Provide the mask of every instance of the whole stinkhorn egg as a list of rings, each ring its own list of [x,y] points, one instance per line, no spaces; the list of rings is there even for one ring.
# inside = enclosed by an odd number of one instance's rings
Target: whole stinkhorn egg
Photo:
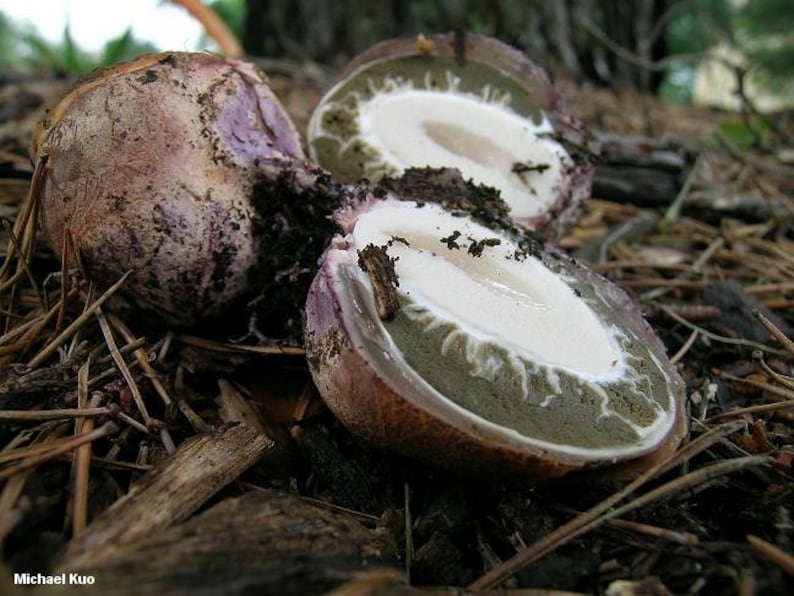
[[[303,153],[295,127],[267,83],[266,76],[251,64],[198,53],[157,53],[95,73],[68,92],[39,125],[32,146],[32,157],[43,165],[38,171],[40,222],[43,235],[57,254],[79,255],[93,283],[107,287],[131,270],[121,292],[121,299],[145,317],[165,325],[188,326],[218,315],[246,294],[261,248],[261,218],[253,199],[254,188],[264,179],[272,179],[303,162]]]

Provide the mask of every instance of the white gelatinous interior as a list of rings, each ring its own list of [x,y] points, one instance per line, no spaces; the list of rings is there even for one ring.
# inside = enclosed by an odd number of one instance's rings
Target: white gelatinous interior
[[[553,273],[536,257],[515,258],[517,245],[503,236],[499,245],[486,247],[480,257],[466,252],[471,242],[495,237],[494,232],[466,218],[457,218],[433,205],[417,208],[415,203],[395,203],[390,206],[377,208],[360,216],[353,231],[354,245],[360,249],[369,244],[381,247],[392,241],[387,253],[395,260],[395,270],[399,280],[398,291],[408,297],[414,305],[425,307],[442,321],[452,322],[470,336],[475,343],[492,342],[505,348],[514,355],[540,365],[561,369],[581,377],[604,381],[619,377],[625,368],[625,357],[613,335],[600,321],[592,310],[561,277]],[[459,249],[450,248],[441,239],[451,237],[457,231]],[[403,238],[408,244],[393,239]]]
[[[457,167],[466,179],[500,189],[503,199],[510,205],[513,217],[528,218],[544,212],[549,204],[556,200],[562,173],[562,164],[570,159],[560,143],[541,135],[553,132],[546,117],[539,125],[513,111],[504,102],[490,102],[475,95],[400,87],[395,87],[359,104],[360,139],[379,152],[379,159],[401,171],[408,167]],[[521,172],[520,163],[529,166],[550,166],[542,171],[528,169]]]

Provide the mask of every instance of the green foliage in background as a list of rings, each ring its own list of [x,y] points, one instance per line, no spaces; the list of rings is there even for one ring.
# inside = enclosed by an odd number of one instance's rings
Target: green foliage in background
[[[673,16],[665,29],[665,39],[670,55],[695,56],[706,52],[721,41],[735,42],[735,35],[731,3],[727,0],[671,0],[668,9]],[[665,80],[658,92],[663,98],[676,103],[688,103],[692,98],[692,91],[697,59],[689,59],[674,63],[668,70]]]
[[[209,7],[213,9],[235,35],[240,39],[242,38],[243,29],[246,12],[246,0],[213,0],[207,3]],[[209,38],[204,34],[201,45],[209,45]]]
[[[142,54],[158,50],[152,44],[136,40],[129,29],[118,37],[107,42],[99,54],[91,54],[78,47],[71,36],[68,26],[64,29],[62,39],[57,43],[48,42],[33,29],[16,24],[0,11],[0,72],[83,75],[98,67],[132,59]],[[214,0],[208,3],[236,35],[241,37],[246,11],[246,0]],[[209,46],[211,42],[205,34],[200,46]]]
[[[794,5],[791,0],[749,0],[736,11],[737,28],[753,43],[747,43],[745,51],[749,58],[750,64],[761,72],[763,81],[767,82],[775,90],[794,79]]]
[[[664,33],[669,55],[682,55],[688,58],[673,62],[661,91],[662,96],[672,101],[685,102],[690,100],[697,59],[692,57],[706,53],[722,42],[741,51],[748,57],[748,65],[752,70],[763,74],[763,80],[775,91],[794,78],[794,0],[750,0],[738,5],[731,0],[668,0],[668,21]],[[0,73],[13,71],[22,72],[85,74],[96,67],[130,59],[142,53],[156,50],[152,45],[135,40],[129,30],[108,42],[100,54],[89,54],[76,45],[67,26],[59,43],[47,42],[30,27],[18,25],[0,13]],[[410,28],[417,33],[450,28],[455,22],[473,31],[492,33],[487,11],[478,0],[461,0],[457,3],[447,3],[434,0],[407,0],[403,6]],[[246,15],[246,0],[210,0],[209,4],[237,36],[241,39]],[[209,46],[210,40],[205,38],[202,45]]]
[[[13,68],[19,60],[20,54],[24,53],[24,48],[23,37],[26,33],[0,11],[0,71],[4,72]]]
[[[749,0],[737,6],[729,0],[671,0],[670,8],[678,13],[670,20],[665,33],[670,54],[696,55],[705,53],[722,43],[734,48],[747,58],[746,66],[751,72],[762,75],[756,80],[774,91],[779,91],[794,78],[794,7],[791,0]],[[662,88],[663,97],[675,101],[688,101],[691,97],[691,87],[697,60],[686,60],[676,64],[668,72],[668,76]]]
[[[0,12],[0,68],[1,72],[35,73],[43,75],[58,74],[83,75],[100,66],[104,66],[131,59],[144,53],[156,51],[153,45],[135,40],[129,29],[119,36],[107,42],[99,54],[91,54],[78,47],[72,38],[68,25],[64,30],[61,40],[57,43],[48,42],[31,28],[17,25]]]
[[[737,116],[733,119],[724,121],[719,127],[719,131],[724,137],[738,148],[742,149],[746,148],[755,147],[767,137],[772,132],[768,122],[765,118],[756,116],[751,116],[747,118]]]
[[[671,19],[665,31],[665,38],[670,54],[683,54],[702,53],[722,41],[735,42],[735,34],[731,3],[727,0],[671,0],[669,9],[676,16]]]

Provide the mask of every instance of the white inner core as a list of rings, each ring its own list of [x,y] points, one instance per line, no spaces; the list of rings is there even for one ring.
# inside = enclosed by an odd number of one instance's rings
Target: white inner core
[[[551,124],[545,117],[539,126],[500,103],[490,103],[474,95],[457,95],[445,92],[401,88],[388,93],[380,93],[360,105],[360,125],[362,139],[378,151],[383,161],[401,170],[410,167],[457,167],[467,179],[499,189],[503,199],[510,205],[513,217],[526,218],[545,212],[546,206],[556,200],[561,177],[561,163],[569,159],[563,147],[555,141],[537,135],[552,132]],[[549,165],[544,171],[514,172],[514,164]]]
[[[549,270],[535,256],[518,260],[513,257],[518,246],[485,227],[463,218],[457,218],[433,205],[418,208],[415,203],[396,203],[392,206],[373,209],[359,218],[353,231],[354,245],[360,249],[371,243],[378,247],[393,241],[387,251],[390,257],[397,258],[395,269],[399,282],[398,291],[410,298],[415,305],[425,307],[441,320],[452,322],[478,342],[491,341],[518,356],[542,365],[564,369],[580,377],[607,380],[622,375],[625,362],[616,341],[590,308],[560,277]],[[475,258],[466,251],[473,240],[501,237],[501,245],[485,247],[481,256]],[[456,239],[461,249],[450,249],[440,239],[448,237],[457,231],[462,234]],[[405,238],[409,245],[394,241],[393,237]]]

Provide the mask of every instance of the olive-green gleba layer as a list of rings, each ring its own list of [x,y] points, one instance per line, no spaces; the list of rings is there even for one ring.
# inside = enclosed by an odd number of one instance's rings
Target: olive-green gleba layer
[[[311,292],[307,310],[307,343],[312,371],[321,393],[340,418],[369,438],[410,455],[430,459],[448,442],[475,459],[480,450],[506,457],[541,460],[567,469],[632,460],[679,441],[682,430],[682,384],[659,342],[626,295],[609,282],[560,254],[549,252],[528,253],[513,237],[435,205],[390,199],[364,205],[356,215],[345,215],[343,230],[326,255]],[[362,261],[361,254],[368,246],[382,250],[384,267],[394,270],[385,277]],[[381,294],[392,292],[397,305],[386,317],[379,303]],[[367,396],[356,390],[366,386]]]
[[[399,176],[409,167],[456,167],[466,179],[498,189],[511,210],[512,218],[548,237],[554,237],[570,224],[589,191],[592,169],[586,157],[590,144],[577,121],[563,111],[561,96],[550,83],[543,70],[517,50],[497,40],[476,34],[461,36],[446,34],[418,40],[409,38],[386,41],[356,57],[323,96],[312,115],[307,133],[311,157],[342,180],[355,181],[364,178],[376,181],[385,176]]]

